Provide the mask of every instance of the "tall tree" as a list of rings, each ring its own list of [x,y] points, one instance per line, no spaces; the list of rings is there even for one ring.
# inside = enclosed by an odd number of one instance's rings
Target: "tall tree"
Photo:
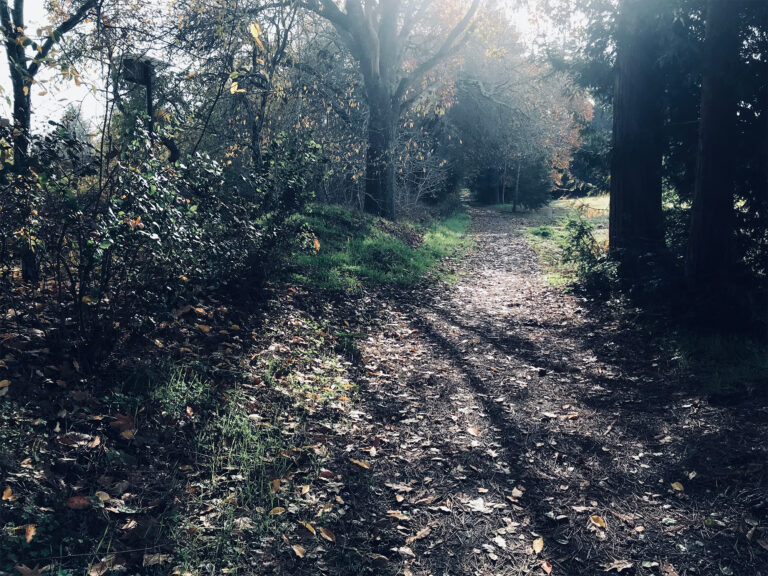
[[[0,23],[2,27],[12,86],[13,96],[14,148],[14,163],[19,166],[28,153],[28,135],[31,117],[31,87],[42,64],[49,56],[54,46],[64,35],[86,19],[90,11],[98,7],[100,3],[98,0],[86,0],[69,16],[54,28],[50,29],[50,35],[41,43],[34,42],[28,35],[25,25],[24,10],[25,0],[14,0],[12,10],[7,0],[0,0]],[[27,52],[28,46],[35,54],[30,57]]]
[[[611,253],[624,264],[622,268],[625,274],[632,274],[639,256],[649,252],[658,252],[664,244],[661,194],[662,156],[664,143],[663,136],[663,84],[658,61],[661,48],[658,31],[658,20],[661,14],[661,0],[622,0],[616,34],[616,57],[613,102],[614,106],[613,151],[611,170],[610,217],[609,239]]]
[[[482,0],[474,0],[461,18],[441,39],[434,49],[408,72],[404,66],[410,44],[416,27],[423,26],[433,3],[431,0],[345,0],[343,10],[332,0],[305,0],[305,6],[330,21],[359,65],[363,79],[369,112],[368,124],[365,187],[365,209],[369,212],[395,219],[395,187],[396,183],[395,148],[398,124],[402,114],[416,101],[426,88],[425,76],[442,61],[460,48]]]
[[[686,273],[690,280],[699,281],[715,279],[724,280],[732,270],[735,257],[733,244],[734,224],[734,141],[736,137],[737,107],[736,74],[739,63],[739,25],[738,0],[709,0],[708,6],[701,99],[697,168],[686,267]]]

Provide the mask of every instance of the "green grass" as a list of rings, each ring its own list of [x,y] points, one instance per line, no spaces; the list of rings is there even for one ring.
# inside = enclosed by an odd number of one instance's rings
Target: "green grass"
[[[405,222],[394,224],[335,206],[314,206],[309,215],[303,217],[304,227],[317,238],[318,244],[310,243],[310,248],[294,254],[290,257],[291,280],[310,287],[329,290],[357,291],[364,285],[414,286],[422,281],[433,271],[440,260],[455,253],[468,245],[465,233],[469,223],[469,215],[461,213],[429,225],[423,225]]]
[[[553,213],[549,216],[546,207],[535,211],[518,212],[517,216],[523,220],[522,230],[539,257],[546,266],[546,282],[555,287],[567,287],[578,280],[577,268],[574,263],[563,262],[563,249],[568,237],[565,225],[569,218],[584,218],[594,226],[593,235],[600,244],[607,242],[609,219],[608,215],[609,197],[606,195],[573,199],[562,198],[549,203]],[[511,205],[492,206],[492,208],[503,213],[511,213]]]

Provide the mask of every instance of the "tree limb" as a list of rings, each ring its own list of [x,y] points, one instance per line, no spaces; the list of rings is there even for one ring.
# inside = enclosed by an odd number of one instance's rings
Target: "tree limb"
[[[400,82],[394,96],[394,101],[399,102],[403,97],[409,88],[442,60],[460,47],[456,41],[470,25],[479,7],[481,0],[473,0],[472,5],[462,19],[449,33],[438,51],[417,67],[410,75],[403,78]]]
[[[86,18],[88,11],[95,7],[99,4],[98,0],[88,0],[81,5],[79,9],[56,28],[39,49],[39,53],[28,68],[27,73],[28,77],[34,77],[38,70],[41,60],[45,59],[56,42],[65,34],[75,27]]]

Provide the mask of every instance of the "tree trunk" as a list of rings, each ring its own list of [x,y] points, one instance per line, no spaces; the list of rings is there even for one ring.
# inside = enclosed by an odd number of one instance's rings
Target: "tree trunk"
[[[395,201],[395,191],[396,183],[394,149],[396,137],[396,126],[399,115],[392,110],[389,98],[371,99],[369,116],[365,182],[365,211],[377,215],[393,220],[396,218]]]
[[[522,157],[518,161],[515,188],[514,198],[513,205],[513,212],[516,211],[519,200],[519,193],[520,175],[521,171]]]
[[[734,229],[734,140],[736,136],[736,113],[737,99],[734,71],[738,65],[739,48],[738,10],[732,0],[710,0],[707,13],[704,70],[702,83],[697,168],[686,269],[686,274],[691,281],[714,280],[725,280],[732,270],[734,261],[733,237]]]
[[[621,261],[624,275],[631,275],[644,254],[660,252],[664,246],[661,175],[663,144],[663,83],[657,64],[659,45],[655,20],[659,12],[658,0],[623,0],[617,35],[617,51],[614,94],[613,150],[611,173],[609,240],[611,255]]]
[[[13,111],[13,122],[14,128],[13,137],[14,165],[19,168],[23,167],[28,157],[31,111],[29,93],[24,94],[24,78],[23,74],[17,72],[12,74],[12,80],[14,100]]]

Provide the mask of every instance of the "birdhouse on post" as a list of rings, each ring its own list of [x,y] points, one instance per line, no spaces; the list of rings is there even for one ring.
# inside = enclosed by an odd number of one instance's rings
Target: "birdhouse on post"
[[[154,69],[151,59],[144,57],[127,57],[123,59],[123,76],[126,81],[133,83],[140,84],[145,86],[151,83]]]

